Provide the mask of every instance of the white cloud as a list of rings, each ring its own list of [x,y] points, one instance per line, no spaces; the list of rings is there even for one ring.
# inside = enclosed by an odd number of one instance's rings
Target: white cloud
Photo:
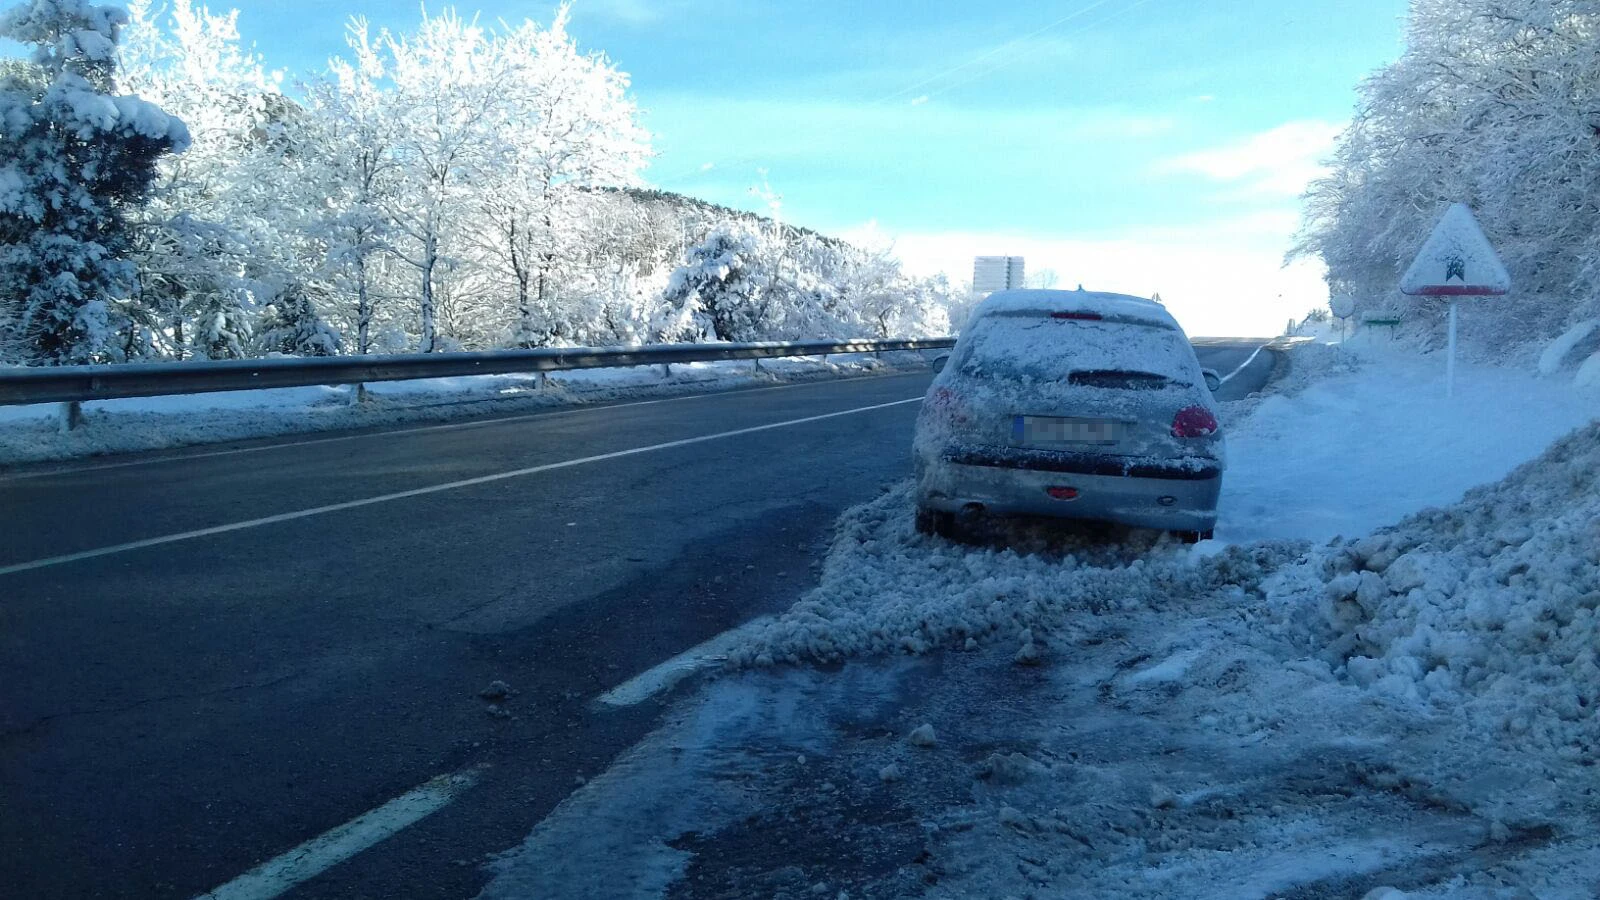
[[[1029,273],[1051,268],[1058,276],[1058,287],[1116,291],[1145,296],[1157,293],[1192,336],[1268,336],[1280,333],[1286,321],[1327,302],[1321,263],[1305,260],[1284,268],[1281,257],[1298,220],[1293,212],[1266,212],[1216,220],[1190,226],[1137,228],[1095,238],[968,232],[890,234],[873,222],[846,231],[841,237],[875,245],[889,241],[908,270],[923,274],[944,273],[957,283],[970,282],[974,255],[1023,255]]]
[[[1219,147],[1190,153],[1163,160],[1155,166],[1158,173],[1196,173],[1214,181],[1232,184],[1242,188],[1244,195],[1290,197],[1300,195],[1312,181],[1324,172],[1322,161],[1330,152],[1342,125],[1320,120],[1290,122]]]

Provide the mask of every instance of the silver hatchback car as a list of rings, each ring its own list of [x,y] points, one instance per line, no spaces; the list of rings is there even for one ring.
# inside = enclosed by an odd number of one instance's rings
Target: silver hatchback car
[[[950,535],[959,517],[980,514],[1043,516],[1106,521],[1175,532],[1190,542],[1211,537],[1226,457],[1212,393],[1221,384],[1216,373],[1202,369],[1185,333],[1162,305],[1150,299],[1080,291],[1023,290],[996,292],[980,303],[923,402],[914,441],[919,531]]]

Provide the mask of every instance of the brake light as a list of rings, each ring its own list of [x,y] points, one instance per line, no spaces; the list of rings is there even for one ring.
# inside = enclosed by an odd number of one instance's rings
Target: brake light
[[[1051,318],[1064,320],[1087,321],[1101,321],[1103,318],[1101,314],[1090,312],[1056,312],[1051,314]]]
[[[931,410],[941,415],[954,424],[968,424],[969,418],[966,405],[956,393],[948,387],[937,387],[929,397],[926,404]]]
[[[1174,417],[1171,432],[1177,438],[1194,438],[1205,437],[1215,434],[1219,429],[1219,424],[1213,413],[1204,406],[1194,405],[1180,410]]]

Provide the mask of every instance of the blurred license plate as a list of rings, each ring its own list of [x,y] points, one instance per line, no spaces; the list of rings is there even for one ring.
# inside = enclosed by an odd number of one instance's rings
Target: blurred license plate
[[[1106,445],[1115,444],[1122,440],[1126,432],[1126,423],[1111,420],[1076,418],[1026,416],[1015,416],[1013,427],[1013,436],[1017,443],[1027,446],[1044,446],[1068,444],[1087,445]]]

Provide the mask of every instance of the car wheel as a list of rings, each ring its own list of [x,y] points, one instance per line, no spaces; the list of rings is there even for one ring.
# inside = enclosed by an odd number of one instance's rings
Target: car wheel
[[[951,538],[955,530],[955,514],[945,511],[918,507],[916,512],[915,523],[916,530],[922,534],[935,535],[946,538]]]
[[[1196,544],[1200,542],[1213,539],[1214,535],[1214,530],[1206,530],[1202,531],[1188,531],[1176,532],[1181,541],[1186,544]]]

